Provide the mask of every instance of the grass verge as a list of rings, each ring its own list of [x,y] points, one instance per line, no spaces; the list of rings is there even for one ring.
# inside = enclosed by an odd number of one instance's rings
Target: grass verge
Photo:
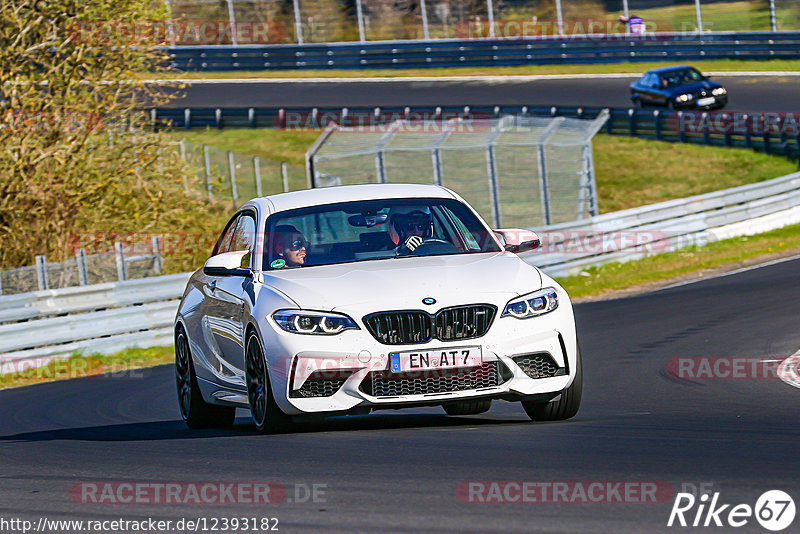
[[[129,373],[133,370],[174,362],[174,351],[172,346],[167,347],[133,348],[107,355],[99,354],[80,355],[76,354],[67,359],[54,361],[42,367],[9,372],[5,368],[0,376],[0,389],[73,378],[85,378],[109,373],[113,376],[119,373]]]
[[[221,79],[290,78],[294,79],[311,78],[352,78],[375,77],[397,78],[408,77],[479,76],[511,76],[571,74],[614,74],[639,73],[655,68],[675,64],[680,61],[666,61],[664,62],[648,62],[601,64],[529,65],[517,66],[428,68],[404,69],[324,70],[284,70],[201,72],[195,71],[152,74],[145,72],[135,74],[140,79]],[[765,72],[800,71],[800,60],[776,60],[764,61],[730,60],[707,60],[691,62],[700,70],[706,72]]]
[[[798,168],[795,164],[782,157],[765,154],[742,148],[727,148],[675,143],[605,135],[600,134],[593,139],[593,147],[600,212],[604,213],[705,193],[761,181],[795,172]]]

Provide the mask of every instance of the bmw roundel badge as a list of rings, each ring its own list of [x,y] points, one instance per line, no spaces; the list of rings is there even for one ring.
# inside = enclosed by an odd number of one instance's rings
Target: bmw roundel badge
[[[423,299],[422,298],[422,303],[426,305],[432,305],[436,303],[436,299],[435,299],[431,297],[427,297]]]

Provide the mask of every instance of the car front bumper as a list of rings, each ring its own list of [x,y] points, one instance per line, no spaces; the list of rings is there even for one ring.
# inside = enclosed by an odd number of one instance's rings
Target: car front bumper
[[[285,413],[292,415],[326,412],[342,412],[362,408],[398,408],[409,405],[432,404],[481,397],[513,399],[556,394],[566,388],[573,380],[577,362],[577,343],[572,308],[566,293],[559,289],[559,308],[545,315],[526,319],[499,316],[502,306],[487,334],[480,338],[444,342],[436,340],[417,345],[385,345],[380,343],[360,324],[361,330],[349,330],[335,336],[299,335],[283,331],[268,318],[261,328],[267,354],[272,389],[276,402]],[[480,347],[483,364],[480,368],[450,369],[397,375],[390,371],[390,352],[452,350],[460,347]],[[546,377],[531,378],[540,374]]]
[[[703,97],[694,99],[686,102],[675,102],[675,109],[684,110],[694,110],[699,109],[704,110],[721,108],[727,105],[728,101],[728,97],[727,93],[722,95]],[[713,98],[713,102],[704,103],[703,105],[699,104],[706,98]]]

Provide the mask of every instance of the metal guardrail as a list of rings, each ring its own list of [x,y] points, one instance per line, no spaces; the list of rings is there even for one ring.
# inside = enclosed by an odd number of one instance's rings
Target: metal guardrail
[[[543,249],[527,256],[525,260],[536,265],[552,276],[561,277],[580,273],[585,268],[617,261],[627,261],[660,252],[670,252],[693,244],[702,245],[720,239],[763,232],[800,221],[800,172],[762,182],[715,192],[596,216],[589,219],[534,229],[540,233],[545,245]],[[746,221],[759,221],[749,227],[740,223]]]
[[[505,66],[539,64],[638,62],[663,60],[688,61],[715,59],[796,59],[800,53],[800,32],[720,32],[716,33],[654,34],[639,36],[621,34],[585,35],[566,38],[530,37],[514,39],[484,39],[276,45],[249,45],[177,46],[169,48],[173,67],[182,70],[219,71],[242,70],[408,68],[481,66]]]
[[[135,280],[43,291],[0,297],[0,368],[4,373],[10,367],[15,370],[40,366],[55,358],[71,356],[75,351],[108,353],[134,346],[146,347],[171,344],[172,326],[180,297],[185,289],[190,272]]]
[[[607,108],[592,107],[544,106],[426,106],[355,108],[162,108],[150,110],[155,127],[190,128],[322,128],[332,122],[345,126],[373,128],[377,125],[388,124],[399,119],[431,120],[452,118],[458,116],[475,119],[498,118],[503,115],[544,116],[554,117],[559,116],[583,119],[594,119]],[[606,134],[715,146],[749,148],[766,153],[796,158],[800,157],[800,137],[795,116],[777,114],[686,111],[646,108],[611,108],[609,118],[603,130]]]

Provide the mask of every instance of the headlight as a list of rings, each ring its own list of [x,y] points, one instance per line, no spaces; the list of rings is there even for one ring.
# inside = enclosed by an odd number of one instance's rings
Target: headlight
[[[682,94],[676,98],[677,101],[686,102],[693,99],[693,95],[689,94]]]
[[[712,94],[715,95],[722,95],[727,93],[726,89],[722,87],[720,87],[712,90]]]
[[[283,329],[290,332],[303,334],[334,335],[348,329],[359,329],[355,322],[347,315],[330,312],[324,312],[297,310],[280,310],[275,312],[272,316],[276,323]]]
[[[509,316],[522,319],[538,316],[548,313],[554,310],[558,307],[558,300],[555,288],[546,288],[530,294],[522,296],[510,301],[506,306],[501,317]]]

